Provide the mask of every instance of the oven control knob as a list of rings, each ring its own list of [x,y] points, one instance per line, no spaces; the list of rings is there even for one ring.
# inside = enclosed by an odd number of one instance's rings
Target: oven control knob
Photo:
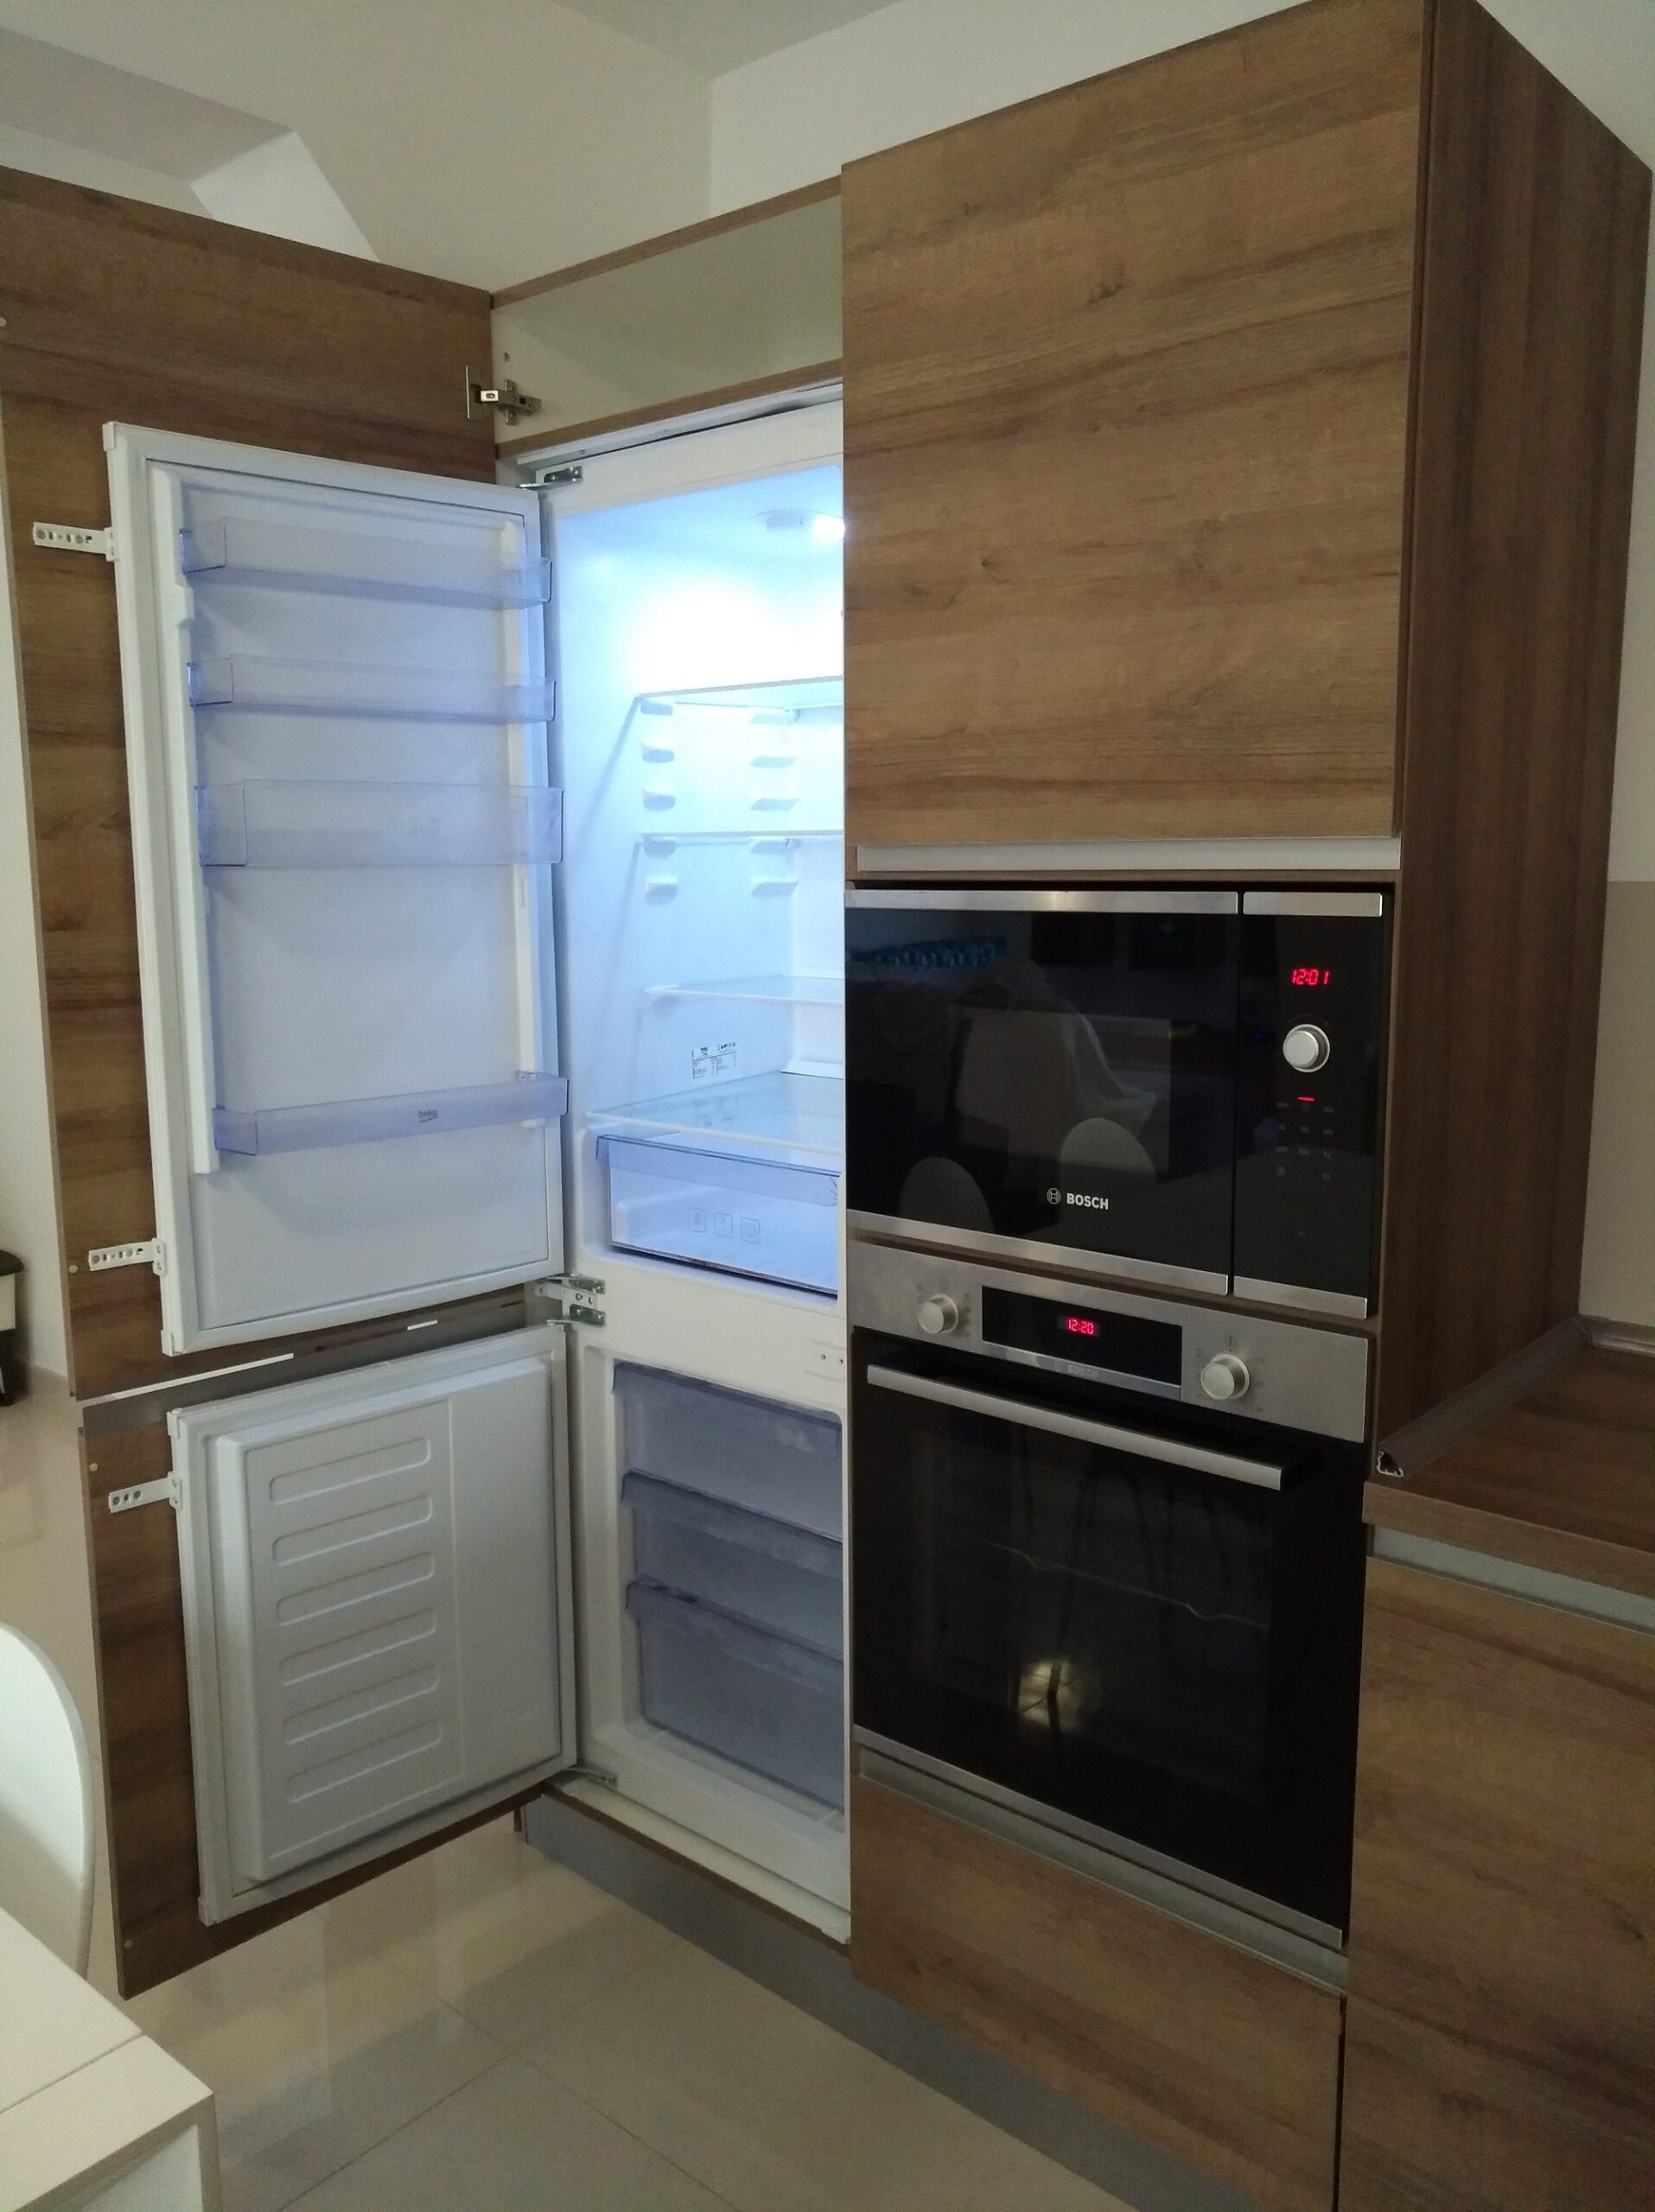
[[[959,1308],[955,1300],[944,1293],[927,1296],[920,1305],[917,1315],[918,1325],[923,1332],[931,1336],[941,1336],[952,1333],[958,1327],[961,1317]]]
[[[1231,1352],[1220,1352],[1209,1360],[1201,1371],[1200,1380],[1201,1389],[1212,1401],[1225,1402],[1238,1399],[1246,1394],[1251,1379],[1248,1366],[1239,1356]]]
[[[1326,1065],[1330,1056],[1330,1041],[1325,1031],[1314,1025],[1301,1024],[1290,1028],[1283,1040],[1283,1057],[1295,1071],[1305,1074],[1315,1072]]]

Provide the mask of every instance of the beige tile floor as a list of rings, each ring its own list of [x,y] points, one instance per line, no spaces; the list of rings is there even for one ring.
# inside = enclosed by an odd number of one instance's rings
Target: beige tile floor
[[[215,2089],[229,2212],[1126,2212],[1118,2202],[542,1857],[503,1822],[479,1830],[131,2002],[139,2025]]]

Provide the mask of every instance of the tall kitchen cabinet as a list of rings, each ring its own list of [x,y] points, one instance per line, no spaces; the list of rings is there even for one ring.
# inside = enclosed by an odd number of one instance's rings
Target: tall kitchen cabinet
[[[22,179],[0,202],[21,271],[3,367],[78,1397],[86,1440],[122,1985],[134,1992],[586,1759],[618,1805],[824,1926],[843,1926],[846,1890],[839,1325],[841,676],[839,410],[830,403],[591,459],[547,489],[499,483],[465,400],[487,302],[450,288]],[[403,347],[379,438],[326,405],[336,388],[372,417],[351,364],[359,334],[371,360]],[[60,261],[150,261],[96,326]],[[51,402],[51,341],[93,354],[74,408]],[[92,824],[107,842],[107,886],[74,837]],[[314,323],[303,343],[282,336],[295,296]],[[260,407],[283,370],[297,396]]]
[[[1261,872],[1397,883],[1376,1425],[1386,1436],[1574,1313],[1578,1288],[1648,225],[1649,173],[1474,0],[1310,0],[1233,30],[849,165],[843,177],[847,540],[847,839],[857,880]]]

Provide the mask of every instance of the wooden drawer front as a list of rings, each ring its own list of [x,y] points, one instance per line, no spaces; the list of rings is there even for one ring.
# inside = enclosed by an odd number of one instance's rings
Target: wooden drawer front
[[[1655,2202],[1655,2141],[1642,2126],[1575,2094],[1569,2082],[1353,1999],[1347,2010],[1339,2212],[1630,2212]]]
[[[1539,2075],[1655,2139],[1655,1637],[1380,1560],[1368,1568],[1350,1959],[1352,1993],[1480,2048],[1501,2065]]]
[[[852,1967],[859,1978],[1048,2082],[1144,2140],[1249,2193],[1271,2212],[1327,2212],[1333,2199],[1341,2000],[1249,1954],[876,1784],[856,1780],[852,1796]]]
[[[854,841],[948,842],[1246,834],[1389,835],[1392,821],[1423,10],[1420,0],[1323,0],[851,164],[844,175],[848,793]]]

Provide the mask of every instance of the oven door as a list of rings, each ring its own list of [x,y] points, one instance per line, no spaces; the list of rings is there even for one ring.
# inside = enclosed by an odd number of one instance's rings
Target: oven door
[[[1348,1897],[1363,1551],[1359,1449],[1138,1398],[1129,1391],[1010,1372],[997,1362],[857,1331],[853,1338],[854,1718],[859,1737],[992,1788],[1012,1802],[1221,1895],[1238,1891],[1281,1923],[1323,1937],[1344,1929]]]
[[[1107,1269],[1179,1287],[1227,1290],[1232,1262],[1239,953],[1238,899],[1232,891],[1191,889],[1024,890],[851,891],[847,909],[847,1197],[853,1225],[924,1230],[956,1249],[1023,1255],[1094,1254]]]

